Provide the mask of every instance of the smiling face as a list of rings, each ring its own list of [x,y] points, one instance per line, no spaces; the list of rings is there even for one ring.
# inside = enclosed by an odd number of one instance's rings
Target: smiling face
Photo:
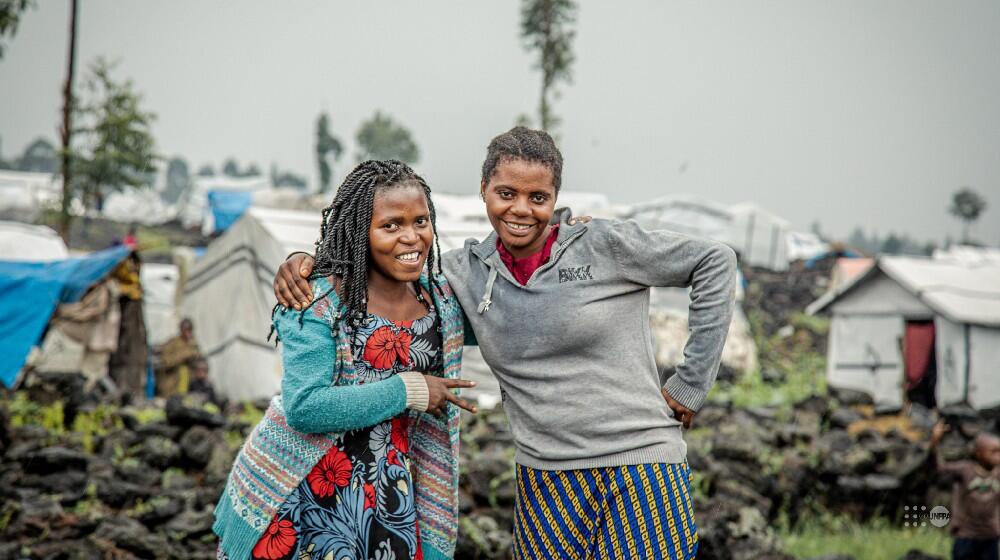
[[[369,230],[369,241],[371,261],[370,274],[377,274],[399,282],[413,282],[419,280],[424,264],[433,241],[433,229],[427,200],[423,190],[418,186],[403,185],[382,189],[375,193],[373,204],[372,218]]]
[[[487,182],[481,183],[481,193],[486,203],[486,209],[490,222],[503,244],[515,258],[522,258],[538,252],[543,248],[547,237],[549,221],[554,211],[557,194],[551,169],[539,163],[515,159],[503,161],[497,165],[494,172]]]

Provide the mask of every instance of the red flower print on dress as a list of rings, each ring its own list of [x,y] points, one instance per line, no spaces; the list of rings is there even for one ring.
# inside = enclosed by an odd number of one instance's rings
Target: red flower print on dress
[[[413,335],[405,331],[394,332],[390,326],[383,326],[373,332],[366,342],[363,358],[376,370],[386,370],[392,368],[398,360],[405,365],[409,365],[409,350]]]
[[[375,506],[376,498],[376,491],[374,485],[370,483],[365,483],[363,488],[364,492],[365,499],[364,506],[365,509],[370,509]]]
[[[391,420],[391,442],[394,448],[400,453],[405,454],[409,452],[409,417],[397,416]]]
[[[254,559],[277,560],[287,555],[295,545],[297,540],[296,532],[292,522],[286,519],[274,519],[252,550],[252,555]]]
[[[335,487],[344,487],[348,485],[351,477],[352,467],[350,460],[346,454],[337,447],[333,447],[320,461],[308,475],[307,479],[311,489],[316,496],[324,498],[333,495]]]

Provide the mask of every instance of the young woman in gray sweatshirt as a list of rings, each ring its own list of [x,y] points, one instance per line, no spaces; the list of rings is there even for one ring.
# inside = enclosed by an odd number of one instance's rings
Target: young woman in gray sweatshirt
[[[494,138],[488,149],[479,190],[495,233],[442,256],[442,268],[468,318],[466,340],[475,339],[502,389],[504,407],[515,439],[518,494],[515,507],[514,550],[516,558],[693,558],[697,551],[697,532],[689,490],[690,478],[681,426],[689,426],[715,380],[734,305],[736,257],[732,249],[720,243],[667,231],[645,231],[632,221],[571,219],[568,211],[555,212],[563,159],[548,133],[518,127]],[[655,363],[648,314],[650,287],[690,287],[689,337],[681,364],[661,388]],[[310,296],[299,275],[312,269],[307,256],[293,255],[281,268],[274,284],[279,301],[294,303]]]

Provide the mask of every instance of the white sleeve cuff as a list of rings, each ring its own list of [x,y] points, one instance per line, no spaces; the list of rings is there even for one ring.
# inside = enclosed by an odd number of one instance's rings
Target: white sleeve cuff
[[[403,381],[406,388],[406,404],[407,408],[421,412],[426,412],[429,404],[429,389],[422,373],[416,372],[403,372],[398,375]]]

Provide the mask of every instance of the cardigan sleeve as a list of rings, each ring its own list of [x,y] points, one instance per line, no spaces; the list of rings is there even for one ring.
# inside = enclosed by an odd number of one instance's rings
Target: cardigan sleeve
[[[282,353],[283,366],[282,395],[287,423],[295,430],[306,433],[336,433],[371,426],[392,418],[404,411],[407,405],[407,389],[403,379],[397,375],[384,380],[358,385],[335,386],[333,376],[336,358],[336,346],[328,323],[310,311],[305,312],[300,326],[300,312],[281,308],[275,315],[274,326],[283,346]]]

